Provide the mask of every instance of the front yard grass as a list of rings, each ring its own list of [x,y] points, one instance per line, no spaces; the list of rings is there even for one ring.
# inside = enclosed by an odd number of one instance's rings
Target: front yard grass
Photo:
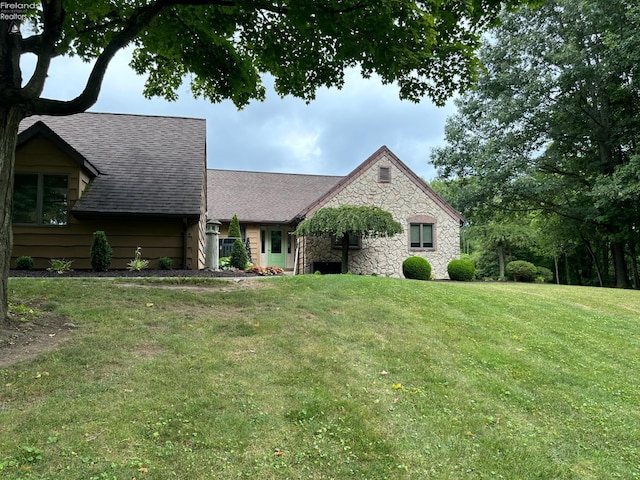
[[[7,479],[310,479],[351,478],[384,479],[591,479],[640,477],[640,388],[636,379],[640,366],[640,293],[636,291],[515,284],[424,282],[347,275],[290,277],[248,281],[238,285],[225,282],[184,283],[74,279],[11,279],[11,302],[18,306],[31,299],[65,317],[78,327],[61,348],[0,370],[0,478]]]

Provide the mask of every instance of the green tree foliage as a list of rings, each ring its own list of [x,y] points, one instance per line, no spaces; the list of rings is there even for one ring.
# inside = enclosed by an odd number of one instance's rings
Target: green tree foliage
[[[558,216],[572,229],[576,229],[577,237],[601,264],[610,251],[617,286],[626,286],[629,281],[624,254],[635,253],[638,241],[640,174],[638,167],[640,148],[640,87],[636,74],[640,60],[640,41],[637,34],[640,23],[640,9],[632,2],[601,0],[548,0],[538,8],[506,13],[480,53],[487,68],[476,89],[458,100],[458,113],[447,121],[446,130],[447,146],[436,151],[433,158],[442,178],[460,178],[473,186],[470,210],[481,215],[498,211],[538,211],[549,217]]]
[[[94,231],[93,239],[90,251],[90,260],[93,270],[98,272],[107,271],[111,264],[112,250],[108,242],[107,237],[104,231]]]
[[[230,238],[241,238],[241,231],[239,222],[238,218],[236,214],[234,214],[230,223],[228,234],[229,239]]]
[[[122,2],[107,0],[42,0],[38,2],[14,2],[24,6],[22,32],[16,33],[10,20],[0,18],[0,191],[5,192],[0,199],[0,318],[6,318],[8,272],[12,248],[11,221],[15,148],[19,123],[25,117],[36,114],[66,115],[85,111],[96,102],[106,70],[117,52],[130,44],[134,47],[132,66],[136,73],[147,76],[143,94],[175,100],[180,86],[188,78],[193,94],[217,102],[229,99],[239,108],[265,96],[263,74],[272,74],[276,91],[281,95],[294,95],[311,101],[319,87],[343,86],[346,69],[357,67],[366,78],[376,73],[386,83],[396,82],[402,98],[417,101],[426,95],[440,105],[456,91],[468,88],[477,77],[480,67],[475,51],[482,31],[494,24],[501,7],[518,5],[522,0],[417,1],[413,0],[292,0],[270,1],[240,0],[133,0]],[[81,94],[69,100],[42,97],[52,59],[65,55],[76,55],[93,65]],[[25,55],[36,55],[36,68],[24,79],[20,59]]]
[[[348,273],[349,236],[354,236],[364,238],[386,236],[392,236],[403,231],[400,223],[394,220],[390,213],[377,207],[369,206],[342,205],[338,207],[327,207],[319,209],[309,218],[302,221],[298,226],[295,233],[298,236],[333,236],[342,243],[342,273]]]

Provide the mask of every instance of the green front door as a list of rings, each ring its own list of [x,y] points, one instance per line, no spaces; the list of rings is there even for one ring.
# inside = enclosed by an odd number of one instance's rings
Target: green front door
[[[277,266],[283,268],[286,266],[286,254],[284,242],[285,242],[285,233],[281,230],[267,230],[267,242],[268,266]]]

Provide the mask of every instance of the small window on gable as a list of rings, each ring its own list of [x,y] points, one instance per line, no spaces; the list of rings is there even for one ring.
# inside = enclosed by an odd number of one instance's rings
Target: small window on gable
[[[391,181],[391,171],[390,167],[379,166],[379,172],[378,181],[381,183],[390,183]]]

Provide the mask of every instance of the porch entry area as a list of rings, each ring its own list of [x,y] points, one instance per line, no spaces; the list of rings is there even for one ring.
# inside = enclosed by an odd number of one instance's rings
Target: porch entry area
[[[289,229],[280,227],[263,227],[261,230],[261,255],[260,264],[263,266],[275,266],[283,268],[288,268],[290,262],[293,256],[292,251],[292,238],[289,233]]]

